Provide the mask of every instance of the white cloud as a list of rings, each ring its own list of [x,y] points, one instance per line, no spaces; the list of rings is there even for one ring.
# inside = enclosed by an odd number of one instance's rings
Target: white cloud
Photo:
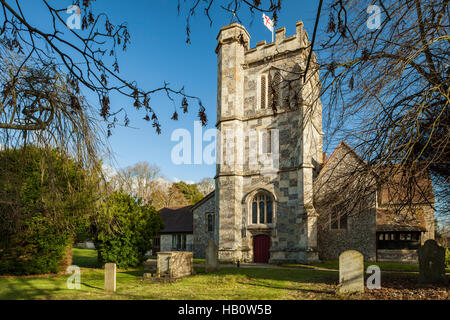
[[[172,179],[174,183],[180,182],[182,181],[186,183],[187,184],[194,184],[197,183],[191,180],[186,180],[188,181],[184,180],[180,180],[179,178],[175,177]]]

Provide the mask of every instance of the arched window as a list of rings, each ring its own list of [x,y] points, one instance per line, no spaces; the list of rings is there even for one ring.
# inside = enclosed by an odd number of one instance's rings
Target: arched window
[[[273,219],[273,201],[271,197],[265,193],[259,193],[255,195],[252,201],[252,211],[251,224],[267,224],[272,223]]]

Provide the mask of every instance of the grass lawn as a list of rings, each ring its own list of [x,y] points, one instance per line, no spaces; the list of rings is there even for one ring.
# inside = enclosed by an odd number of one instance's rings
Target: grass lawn
[[[98,262],[97,252],[96,250],[86,249],[73,248],[72,250],[73,254],[72,261],[72,265],[75,265],[86,268],[99,268],[100,266]]]
[[[0,299],[153,299],[157,300],[212,299],[222,300],[233,299],[249,299],[253,300],[276,299],[388,299],[449,299],[449,293],[448,286],[429,286],[421,287],[417,285],[417,274],[409,273],[388,274],[382,277],[382,290],[368,290],[363,294],[351,296],[342,296],[335,294],[338,281],[338,272],[330,270],[317,270],[317,267],[332,269],[338,268],[337,261],[325,261],[316,266],[298,265],[288,265],[295,268],[251,268],[223,267],[218,272],[206,274],[203,267],[195,267],[196,275],[183,278],[171,283],[154,282],[142,279],[144,267],[117,271],[117,291],[113,293],[108,293],[103,290],[104,280],[104,270],[98,267],[96,250],[79,249],[73,248],[73,264],[81,267],[81,290],[71,290],[67,288],[68,274],[18,277],[12,276],[0,276]],[[417,266],[411,265],[389,264],[379,264],[382,270],[391,269],[399,271],[415,271]]]
[[[194,258],[193,260],[194,264],[204,264],[206,263],[206,259],[202,259]],[[219,264],[231,264],[231,262],[227,262],[219,261]]]
[[[0,277],[0,299],[221,299],[336,299],[335,291],[338,280],[338,273],[334,271],[321,271],[302,269],[297,270],[262,268],[239,268],[233,267],[223,268],[216,273],[205,274],[202,267],[196,268],[196,275],[184,278],[172,283],[160,283],[142,280],[143,268],[123,270],[117,270],[117,293],[108,293],[103,290],[104,273],[103,269],[97,268],[97,255],[95,250],[73,248],[73,264],[81,267],[81,290],[68,290],[66,282],[69,275],[33,276],[23,277]]]

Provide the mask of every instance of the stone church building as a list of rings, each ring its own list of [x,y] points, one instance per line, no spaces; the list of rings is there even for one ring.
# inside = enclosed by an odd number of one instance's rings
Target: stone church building
[[[315,204],[314,195],[317,185],[330,163],[348,154],[354,157],[352,150],[342,143],[328,160],[323,152],[322,107],[319,97],[320,85],[318,72],[310,72],[318,66],[313,52],[307,77],[303,77],[308,58],[310,43],[302,22],[297,22],[295,34],[286,38],[286,28],[276,29],[273,43],[258,42],[254,48],[250,48],[250,36],[244,27],[236,23],[221,28],[217,38],[217,131],[217,165],[214,191],[197,204],[187,209],[192,217],[192,249],[195,257],[204,258],[208,239],[214,239],[218,247],[220,260],[271,263],[296,262],[313,263],[321,259],[336,259],[341,251],[352,249],[361,251],[367,260],[414,259],[414,245],[433,236],[433,210],[423,209],[422,219],[408,229],[380,218],[387,204],[380,201],[377,189],[362,214],[332,223],[327,218],[331,213]],[[385,235],[387,239],[399,242],[401,233],[411,246],[405,245],[394,246],[391,253],[380,252],[390,248],[383,243]]]

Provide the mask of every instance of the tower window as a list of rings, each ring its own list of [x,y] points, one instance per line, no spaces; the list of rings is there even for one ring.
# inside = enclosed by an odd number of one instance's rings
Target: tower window
[[[280,103],[280,98],[281,76],[280,72],[276,70],[271,70],[266,73],[261,75],[260,76],[259,99],[259,106],[261,109],[270,108],[276,110]]]
[[[214,213],[208,213],[206,214],[207,220],[207,232],[213,232],[214,230],[215,221],[214,216],[215,218]]]
[[[346,230],[347,228],[347,213],[342,214],[342,208],[339,206],[335,206],[330,216],[330,225],[331,229],[336,230]]]
[[[276,71],[273,76],[269,73],[269,83],[268,87],[269,93],[269,107],[272,108],[276,108],[279,104],[279,90],[281,82],[281,76],[279,71]]]
[[[261,98],[260,96],[261,102],[261,109],[265,109],[266,107],[267,92],[266,87],[267,86],[266,81],[266,75],[262,75],[261,78]]]
[[[258,218],[258,206],[257,201],[253,201],[252,206],[252,222],[253,224],[257,224]]]
[[[269,129],[262,132],[260,138],[261,136],[261,153],[265,153],[265,154],[273,152],[272,151],[272,131],[273,130]]]
[[[259,193],[254,196],[252,203],[252,224],[261,224],[272,223],[273,219],[272,214],[273,216],[273,203],[272,198],[268,195],[264,193]]]

